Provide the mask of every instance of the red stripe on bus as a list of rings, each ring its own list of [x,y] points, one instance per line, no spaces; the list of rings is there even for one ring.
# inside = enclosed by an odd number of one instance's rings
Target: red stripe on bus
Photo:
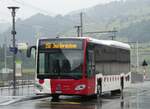
[[[87,44],[87,40],[84,40],[84,56],[83,69],[82,68],[83,74],[84,79],[86,75],[86,50]]]

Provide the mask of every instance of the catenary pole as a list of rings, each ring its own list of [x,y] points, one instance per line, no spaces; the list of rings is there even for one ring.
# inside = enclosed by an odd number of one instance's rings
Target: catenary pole
[[[81,32],[80,30],[81,34],[81,37],[83,37],[83,13],[81,11],[80,16],[80,24]]]

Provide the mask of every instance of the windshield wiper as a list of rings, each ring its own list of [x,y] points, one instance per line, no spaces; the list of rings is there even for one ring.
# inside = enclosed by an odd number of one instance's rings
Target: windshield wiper
[[[81,78],[78,77],[69,75],[60,75],[60,78],[67,79],[73,79],[77,80]]]

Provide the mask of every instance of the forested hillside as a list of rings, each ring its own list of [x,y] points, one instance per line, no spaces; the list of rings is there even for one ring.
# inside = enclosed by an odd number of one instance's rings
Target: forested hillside
[[[75,25],[79,25],[80,20],[79,17],[79,13],[83,11],[83,19],[84,29],[83,27],[84,32],[89,31],[96,31],[111,30],[115,27],[118,31],[117,36],[120,38],[126,38],[132,41],[136,40],[145,41],[150,41],[150,36],[149,38],[150,30],[149,32],[150,22],[150,0],[128,0],[124,1],[119,1],[113,2],[103,5],[97,5],[93,7],[87,9],[75,11],[68,14],[64,16],[60,15],[53,17],[41,14],[37,14],[27,19],[23,20],[19,19],[16,21],[17,39],[18,42],[27,42],[31,44],[33,44],[38,37],[55,37],[59,35],[60,36],[76,36],[76,30],[74,27]],[[9,28],[9,30],[4,32],[6,34],[2,34],[0,38],[3,42],[5,36],[9,36],[8,38],[9,40],[11,36],[10,34],[11,28]],[[101,34],[94,34],[95,36],[99,36]],[[89,36],[91,35],[87,35],[85,36]]]

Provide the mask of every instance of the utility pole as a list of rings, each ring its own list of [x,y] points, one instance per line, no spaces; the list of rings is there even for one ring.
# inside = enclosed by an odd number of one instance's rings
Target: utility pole
[[[5,48],[4,53],[5,66],[5,73],[7,73],[7,37],[5,35],[4,43],[5,41],[4,48]]]
[[[76,29],[77,27],[77,37],[80,37],[80,30],[81,26],[75,26]]]
[[[117,34],[116,28],[113,28],[113,33],[114,33],[112,37],[112,39],[113,41],[116,37],[116,32]]]
[[[137,57],[137,66],[136,64],[137,68],[137,73],[139,73],[139,42],[137,40],[136,44],[137,48],[137,53],[136,51]]]
[[[15,63],[16,59],[16,55],[17,51],[16,44],[15,34],[16,36],[15,25],[15,21],[16,9],[19,9],[19,7],[12,6],[7,8],[11,10],[12,20],[12,29],[11,33],[13,37],[12,41],[13,43],[12,52],[13,50],[13,90],[14,88],[13,93],[14,97],[16,94],[16,61]]]
[[[81,11],[80,16],[80,23],[81,33],[81,37],[83,37],[83,13]]]

